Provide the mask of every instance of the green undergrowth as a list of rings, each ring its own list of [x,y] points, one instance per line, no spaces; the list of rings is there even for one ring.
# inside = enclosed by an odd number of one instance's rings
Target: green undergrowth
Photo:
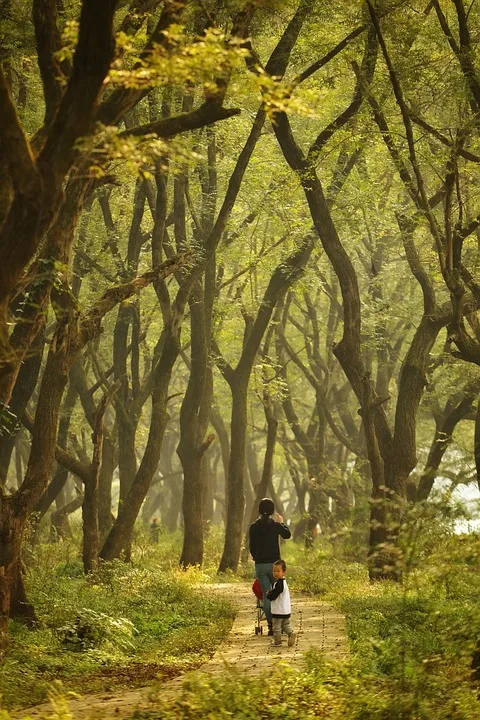
[[[281,545],[292,594],[292,619],[295,623],[295,596],[302,591],[338,607],[346,616],[350,658],[337,662],[328,661],[321,653],[310,652],[305,669],[297,670],[280,663],[273,671],[249,678],[226,669],[219,680],[196,673],[186,679],[183,690],[175,700],[162,702],[162,678],[197,665],[227,631],[232,615],[229,605],[211,599],[204,589],[215,577],[220,534],[210,536],[211,545],[204,569],[180,573],[172,561],[178,556],[178,536],[163,536],[158,546],[138,545],[134,568],[117,563],[105,567],[99,577],[87,582],[81,574],[76,558],[51,561],[52,549],[38,549],[35,571],[29,571],[29,589],[42,619],[42,627],[33,633],[14,625],[13,644],[7,658],[9,682],[3,692],[14,708],[20,688],[40,681],[42,698],[50,681],[63,678],[65,690],[106,689],[110,684],[153,684],[151,711],[136,715],[134,720],[223,720],[229,717],[247,720],[261,718],[351,720],[475,720],[480,717],[479,684],[472,680],[471,661],[480,632],[480,539],[474,534],[459,536],[435,520],[418,522],[414,517],[401,539],[401,582],[386,581],[370,583],[365,565],[344,560],[324,538],[308,551],[291,541]],[[251,562],[243,566],[241,576],[250,580],[254,572]],[[93,626],[92,637],[81,625]],[[53,717],[65,717],[63,709]]]
[[[271,672],[255,677],[246,677],[227,671],[220,681],[199,675],[185,682],[183,694],[171,702],[162,704],[161,693],[153,711],[134,715],[135,720],[219,720],[229,717],[245,720],[282,718],[288,720],[323,718],[330,720],[476,720],[480,715],[479,685],[471,680],[472,653],[480,633],[480,610],[478,603],[480,588],[480,540],[474,535],[462,537],[452,534],[433,538],[426,532],[411,553],[407,547],[403,556],[403,577],[401,582],[369,582],[366,568],[360,564],[345,562],[335,557],[326,544],[307,552],[292,543],[284,546],[281,552],[287,562],[292,595],[292,622],[295,618],[295,592],[308,592],[340,608],[346,615],[350,658],[337,662],[329,661],[319,653],[310,653],[306,669],[301,671],[280,665]]]
[[[124,686],[129,688],[149,684],[156,679],[172,677],[180,672],[195,668],[207,660],[230,629],[234,614],[232,604],[208,591],[208,584],[214,574],[193,569],[186,573],[178,569],[177,537],[162,538],[158,546],[136,546],[134,565],[117,562],[105,564],[95,576],[85,578],[75,542],[36,546],[27,562],[27,592],[36,609],[39,625],[33,630],[13,621],[10,625],[10,645],[1,661],[0,693],[4,707],[15,709],[43,702],[53,681],[61,681],[66,690],[81,693],[102,691]]]
[[[473,720],[478,717],[478,704],[476,693],[467,685],[445,679],[441,684],[433,677],[429,688],[405,687],[393,679],[363,672],[354,659],[347,662],[328,662],[319,654],[309,653],[306,670],[300,671],[281,664],[272,671],[256,677],[248,677],[229,670],[220,681],[200,675],[184,683],[183,693],[173,701],[163,702],[159,693],[156,707],[149,712],[138,712],[132,716],[132,720],[222,720],[229,717],[238,720],[274,720],[280,717],[284,720],[309,720],[315,718],[335,720]]]
[[[401,581],[370,582],[365,564],[344,561],[338,552],[339,546],[320,539],[313,549],[306,551],[297,544],[287,542],[282,547],[292,594],[292,623],[295,618],[295,592],[308,593],[336,606],[345,614],[351,657],[344,663],[329,663],[319,656],[310,658],[310,672],[293,673],[287,669],[277,671],[266,680],[248,679],[242,695],[262,707],[257,715],[249,710],[247,701],[228,698],[229,692],[209,684],[205,691],[199,686],[170,709],[153,714],[152,718],[164,719],[186,717],[196,720],[207,706],[215,709],[205,716],[212,719],[223,717],[223,694],[232,705],[232,716],[240,718],[274,718],[275,688],[281,692],[277,708],[283,718],[318,717],[351,720],[396,720],[401,718],[416,720],[472,720],[480,717],[480,684],[472,677],[472,657],[480,635],[480,538],[474,533],[457,535],[449,523],[443,521],[441,514],[419,508],[411,518],[407,518],[401,531],[398,567],[401,571]],[[310,697],[306,707],[301,706],[303,696]],[[267,700],[263,705],[262,688],[266,690]]]

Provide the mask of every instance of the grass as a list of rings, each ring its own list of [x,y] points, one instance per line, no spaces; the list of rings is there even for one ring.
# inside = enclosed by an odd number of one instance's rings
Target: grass
[[[291,541],[282,546],[295,607],[295,592],[307,592],[339,607],[346,615],[351,657],[343,662],[329,662],[320,654],[310,652],[306,669],[299,671],[281,665],[259,677],[245,677],[226,670],[220,681],[197,674],[188,677],[176,700],[157,704],[151,711],[136,716],[136,720],[211,720],[263,718],[350,720],[476,720],[479,716],[478,686],[471,679],[471,654],[480,635],[480,540],[474,535],[456,536],[432,523],[413,533],[407,526],[402,583],[369,582],[365,565],[338,559],[338,543],[334,550],[324,541],[308,552]],[[29,575],[29,590],[43,621],[34,633],[14,624],[12,628],[12,646],[1,669],[0,690],[13,708],[24,689],[38,683],[25,705],[43,698],[51,680],[61,678],[68,690],[88,691],[148,683],[198,665],[209,655],[226,632],[233,616],[229,605],[198,591],[215,578],[222,535],[211,533],[205,569],[180,573],[175,565],[181,545],[179,536],[163,536],[159,545],[152,548],[140,535],[137,539],[134,567],[115,562],[105,567],[93,582],[83,578],[74,546],[41,546],[36,550],[35,571]],[[253,566],[250,562],[242,568],[243,578],[252,578]]]
[[[45,701],[52,682],[60,680],[69,691],[82,693],[145,685],[158,678],[174,676],[185,670],[196,668],[209,658],[231,627],[234,611],[230,603],[198,588],[199,583],[208,583],[213,577],[211,570],[181,572],[176,564],[178,537],[167,536],[158,546],[137,543],[134,566],[118,562],[106,564],[94,578],[84,578],[76,544],[40,545],[32,550],[27,577],[27,590],[39,616],[39,627],[32,631],[13,621],[10,625],[10,646],[2,661],[0,677],[0,694],[5,707],[13,710]]]
[[[312,652],[308,659],[307,670],[300,671],[281,665],[260,677],[248,677],[232,672],[217,680],[200,676],[185,682],[183,693],[172,701],[164,702],[160,698],[156,707],[150,711],[133,714],[132,720],[175,720],[188,718],[188,720],[221,720],[230,717],[240,720],[273,720],[280,717],[285,720],[312,720],[317,717],[332,720],[476,720],[478,716],[478,701],[475,693],[471,688],[451,683],[443,686],[436,685],[429,694],[421,694],[413,688],[403,688],[394,680],[361,672],[354,659],[347,663],[333,663]]]

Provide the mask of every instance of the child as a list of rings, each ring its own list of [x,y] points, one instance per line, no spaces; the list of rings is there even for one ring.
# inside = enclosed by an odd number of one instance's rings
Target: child
[[[281,646],[281,637],[282,631],[286,633],[288,637],[288,646],[291,647],[295,644],[296,634],[292,630],[290,623],[291,607],[289,590],[285,576],[286,570],[286,563],[280,559],[273,564],[273,575],[275,581],[271,590],[267,591],[267,596],[271,602],[271,610],[273,623],[274,645]]]

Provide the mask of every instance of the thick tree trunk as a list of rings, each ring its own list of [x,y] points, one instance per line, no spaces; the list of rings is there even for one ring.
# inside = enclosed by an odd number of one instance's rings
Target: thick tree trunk
[[[189,379],[180,413],[180,440],[177,452],[183,467],[183,497],[182,504],[184,524],[184,541],[179,565],[185,568],[191,565],[201,565],[203,561],[204,523],[203,513],[205,489],[203,483],[202,461],[204,454],[213,440],[213,435],[204,440],[208,422],[213,393],[213,379],[211,369],[208,365],[213,299],[213,292],[207,290],[212,286],[207,277],[205,293],[199,281],[196,285],[190,298],[191,326],[191,363]],[[206,272],[211,275],[211,267]]]
[[[394,548],[388,545],[388,519],[387,504],[392,498],[386,493],[384,467],[384,462],[379,448],[374,419],[376,398],[371,381],[370,375],[366,373],[363,383],[362,407],[361,411],[373,486],[371,500],[369,548],[368,556],[369,576],[371,580],[386,579],[398,579],[400,570],[394,559],[392,565],[392,552]]]
[[[183,493],[182,506],[184,526],[184,537],[181,555],[179,563],[184,568],[191,566],[201,566],[203,562],[204,538],[203,507],[204,496],[201,469],[201,458],[192,454],[188,460],[184,454],[182,458],[183,476]]]
[[[244,506],[245,502],[244,493],[244,473],[247,418],[247,400],[248,378],[236,380],[230,385],[232,393],[231,444],[228,472],[228,491],[226,525],[226,534],[224,548],[219,567],[219,572],[224,572],[228,569],[237,572],[241,549]]]
[[[21,548],[25,522],[25,518],[19,518],[14,510],[13,497],[0,497],[0,646],[4,644],[7,634],[8,618],[14,610],[22,615],[22,608],[28,618],[35,619],[33,609],[27,601],[24,593],[21,566]]]

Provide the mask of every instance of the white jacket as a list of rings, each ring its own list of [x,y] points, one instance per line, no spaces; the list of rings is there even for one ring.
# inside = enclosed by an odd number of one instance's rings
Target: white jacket
[[[273,583],[270,599],[271,601],[271,611],[272,617],[289,617],[291,613],[291,605],[289,589],[286,578],[280,578]]]

